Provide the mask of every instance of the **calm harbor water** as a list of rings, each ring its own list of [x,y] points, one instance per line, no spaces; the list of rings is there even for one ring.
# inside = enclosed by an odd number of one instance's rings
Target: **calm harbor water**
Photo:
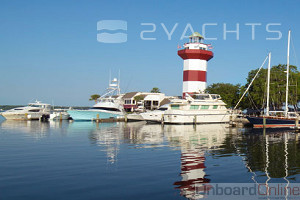
[[[198,194],[203,184],[228,183],[300,183],[300,148],[298,134],[291,131],[268,131],[247,129],[229,128],[225,125],[199,125],[195,127],[191,125],[149,125],[142,122],[124,123],[108,123],[98,124],[90,122],[79,122],[67,123],[52,122],[42,123],[35,121],[7,121],[0,117],[0,199],[37,199],[41,200],[48,199],[98,199],[195,199],[204,197]]]

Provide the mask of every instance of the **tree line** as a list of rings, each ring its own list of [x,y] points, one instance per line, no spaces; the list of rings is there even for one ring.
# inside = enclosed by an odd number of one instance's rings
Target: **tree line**
[[[260,109],[266,107],[267,81],[267,69],[262,69],[254,81],[248,92],[243,99],[237,108],[244,109],[249,108],[256,109]],[[270,85],[270,108],[275,110],[281,109],[285,102],[286,91],[286,65],[279,64],[271,68]],[[228,83],[215,83],[209,86],[206,90],[207,93],[211,93],[220,94],[223,100],[227,105],[227,107],[234,107],[237,103],[259,69],[254,69],[256,70],[251,70],[248,74],[247,81],[245,85],[237,84],[236,85]],[[300,100],[300,88],[298,84],[300,84],[300,74],[296,66],[290,65],[289,80],[289,105],[297,106],[297,105]]]

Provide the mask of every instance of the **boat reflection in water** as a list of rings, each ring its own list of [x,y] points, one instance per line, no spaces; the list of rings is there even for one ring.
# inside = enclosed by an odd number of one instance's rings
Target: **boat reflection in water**
[[[204,185],[208,186],[208,184],[211,180],[207,177],[205,168],[206,152],[213,149],[218,149],[223,143],[226,137],[226,133],[228,133],[228,128],[225,128],[226,125],[217,124],[219,125],[202,125],[194,126],[190,125],[186,126],[178,125],[165,125],[165,134],[169,141],[171,146],[180,147],[181,151],[181,175],[182,179],[173,184],[177,186],[176,188],[181,190],[180,194],[185,197],[189,199],[196,199],[203,198]]]
[[[42,138],[47,137],[52,133],[50,132],[54,130],[56,131],[63,135],[67,134],[67,130],[69,123],[67,122],[51,121],[49,122],[31,121],[6,120],[1,122],[0,123],[1,129],[9,131],[15,133],[23,133],[33,138],[38,139]]]
[[[135,148],[154,148],[166,146],[164,143],[164,127],[159,124],[146,124],[146,122],[141,121],[143,122],[134,122],[126,124],[123,128],[124,134],[125,142],[131,144],[135,144]]]
[[[89,134],[89,138],[93,145],[94,144],[103,147],[105,147],[101,150],[106,152],[107,162],[109,164],[115,164],[117,160],[118,152],[119,154],[120,144],[122,143],[123,139],[123,135],[121,129],[122,125],[119,124],[121,123],[103,123],[99,124],[99,123],[83,122],[84,123],[86,123],[86,125],[90,124],[91,129]],[[78,122],[78,125],[82,125],[82,122]],[[78,126],[76,126],[77,128],[78,130]],[[76,125],[75,122],[74,125]]]
[[[29,136],[37,139],[41,138],[46,137],[49,135],[49,131],[50,127],[48,123],[42,123],[38,121],[20,121],[10,120],[6,120],[1,123],[0,122],[1,129],[17,133],[24,133]]]
[[[246,131],[243,135],[243,137],[238,139],[234,138],[231,140],[235,147],[237,152],[244,155],[245,157],[244,161],[245,165],[252,174],[252,179],[254,182],[265,183],[271,182],[284,183],[284,182],[288,183],[293,180],[293,176],[297,174],[297,169],[299,171],[300,154],[299,153],[299,140],[298,133],[294,133],[290,131],[282,130],[278,130],[270,132],[266,132],[266,130],[262,130],[258,133]]]

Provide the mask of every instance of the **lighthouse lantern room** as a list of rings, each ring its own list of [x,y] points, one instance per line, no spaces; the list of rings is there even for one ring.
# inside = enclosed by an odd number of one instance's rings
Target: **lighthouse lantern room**
[[[204,38],[198,32],[194,32],[189,38],[189,43],[184,43],[184,48],[178,51],[178,55],[184,60],[183,73],[183,98],[185,98],[187,92],[189,94],[203,93],[206,90],[207,71],[207,63],[213,56],[213,52],[209,50],[211,47],[211,45],[203,43]]]

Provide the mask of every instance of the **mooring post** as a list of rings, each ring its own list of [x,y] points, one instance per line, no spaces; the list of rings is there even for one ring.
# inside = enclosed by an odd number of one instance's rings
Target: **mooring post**
[[[295,121],[295,129],[298,129],[299,125],[299,117],[297,117]]]
[[[127,114],[125,114],[124,119],[124,120],[127,124],[128,121]]]
[[[195,115],[194,118],[194,125],[198,124],[197,123],[197,115]]]
[[[233,126],[233,122],[232,118],[233,118],[231,114],[229,117],[229,125],[232,126]]]
[[[164,125],[164,114],[162,114],[161,121],[161,125]]]
[[[99,118],[99,114],[97,114],[96,122],[99,123],[100,122]]]
[[[263,128],[266,128],[266,119],[267,118],[263,117]]]
[[[60,118],[59,118],[61,122],[62,120],[62,113],[60,113]]]

